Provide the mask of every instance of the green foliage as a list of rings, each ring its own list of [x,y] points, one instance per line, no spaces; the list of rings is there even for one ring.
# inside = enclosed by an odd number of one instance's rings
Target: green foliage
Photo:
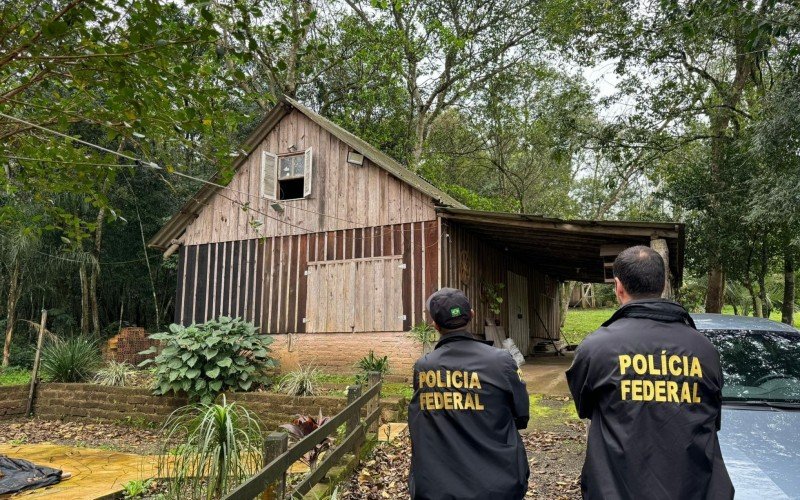
[[[500,314],[503,301],[502,291],[506,288],[504,283],[498,283],[492,284],[484,281],[481,286],[481,291],[484,301],[489,309],[496,317]]]
[[[356,383],[363,385],[368,382],[368,376],[370,372],[379,372],[382,376],[389,372],[389,363],[388,356],[379,357],[375,355],[374,351],[370,350],[368,355],[362,358],[357,362],[356,367],[360,370],[356,377]]]
[[[141,479],[139,480],[130,480],[123,485],[123,494],[126,499],[131,498],[138,498],[143,496],[150,488],[153,481],[152,479]]]
[[[259,384],[267,384],[269,380],[266,370],[276,365],[269,355],[269,346],[273,340],[271,336],[259,334],[252,324],[239,319],[222,316],[217,320],[209,321],[203,324],[186,327],[175,324],[169,326],[170,331],[150,335],[150,339],[163,341],[163,349],[159,353],[155,347],[143,352],[149,354],[158,353],[154,360],[145,360],[140,366],[154,362],[156,367],[156,394],[185,393],[192,399],[196,399],[208,404],[214,401],[218,394],[226,390],[248,390]]]
[[[43,379],[53,382],[72,383],[85,382],[89,381],[102,364],[102,357],[96,341],[85,337],[77,336],[66,339],[57,339],[46,344],[42,350],[41,359],[41,371]]]
[[[325,417],[321,414],[316,418],[306,415],[299,415],[290,423],[279,426],[287,431],[291,440],[296,443],[309,435],[330,420],[330,417]],[[332,446],[334,441],[329,436],[324,439],[302,457],[301,460],[311,468],[315,468],[320,456]]]
[[[133,376],[136,372],[134,367],[128,363],[110,360],[104,366],[98,370],[94,378],[94,382],[100,385],[109,386],[114,386],[123,387],[131,384]]]
[[[321,374],[320,370],[312,366],[305,366],[297,369],[283,376],[277,389],[291,396],[312,396],[317,394],[319,387]]]
[[[422,344],[438,342],[439,338],[439,334],[434,327],[424,322],[420,322],[411,329],[408,333],[409,337],[410,337],[417,342]]]
[[[29,370],[25,368],[13,366],[5,368],[0,368],[0,386],[6,386],[27,384],[30,383],[30,377],[31,375]]]
[[[221,404],[199,404],[186,406],[173,413],[164,425],[165,443],[158,464],[159,476],[168,478],[168,498],[212,499],[221,497],[255,474],[261,468],[263,442],[261,425],[256,417],[245,408],[235,403],[228,403],[223,395]],[[173,447],[175,442],[182,442],[178,448]]]

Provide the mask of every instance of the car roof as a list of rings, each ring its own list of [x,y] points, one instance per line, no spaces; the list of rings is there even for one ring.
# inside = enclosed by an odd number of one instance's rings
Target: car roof
[[[785,332],[799,334],[798,330],[789,325],[765,318],[731,315],[703,313],[691,314],[698,330],[736,330],[759,331]]]

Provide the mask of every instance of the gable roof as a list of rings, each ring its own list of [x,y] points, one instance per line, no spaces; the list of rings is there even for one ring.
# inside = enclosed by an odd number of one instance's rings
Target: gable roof
[[[439,205],[460,208],[467,208],[448,194],[437,188],[409,169],[365,141],[291,98],[283,97],[272,110],[270,110],[241,147],[248,153],[238,157],[232,166],[234,171],[238,170],[256,148],[280,121],[294,109],[302,113],[309,119],[334,136],[367,158],[378,167],[384,170],[430,197]],[[175,239],[179,238],[185,230],[198,216],[209,200],[221,188],[210,184],[204,184],[159,231],[148,242],[149,247],[163,250],[169,247]],[[218,173],[208,179],[214,183],[220,183],[221,179]]]

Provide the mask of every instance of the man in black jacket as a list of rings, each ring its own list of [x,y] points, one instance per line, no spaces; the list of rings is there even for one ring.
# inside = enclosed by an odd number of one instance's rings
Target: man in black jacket
[[[409,490],[413,500],[517,500],[523,498],[527,489],[529,470],[525,449],[518,430],[527,427],[529,415],[529,398],[516,363],[507,351],[491,347],[492,343],[473,338],[466,328],[474,314],[466,296],[459,290],[444,287],[428,299],[427,308],[441,337],[434,351],[418,360],[414,367],[414,394],[408,409],[412,456]]]
[[[566,376],[580,417],[591,419],[586,457],[581,482],[584,499],[731,499],[734,491],[721,455],[717,434],[720,427],[722,376],[718,352],[708,340],[696,330],[692,319],[681,305],[660,298],[665,284],[665,269],[662,257],[649,247],[637,246],[622,251],[614,262],[615,291],[621,306],[609,320],[583,341]]]

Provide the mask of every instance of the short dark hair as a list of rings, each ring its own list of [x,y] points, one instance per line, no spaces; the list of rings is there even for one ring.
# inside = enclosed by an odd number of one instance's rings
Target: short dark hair
[[[634,299],[660,297],[665,287],[665,276],[664,261],[659,253],[647,246],[640,245],[625,249],[617,256],[613,264],[613,275],[619,279],[626,292]]]

